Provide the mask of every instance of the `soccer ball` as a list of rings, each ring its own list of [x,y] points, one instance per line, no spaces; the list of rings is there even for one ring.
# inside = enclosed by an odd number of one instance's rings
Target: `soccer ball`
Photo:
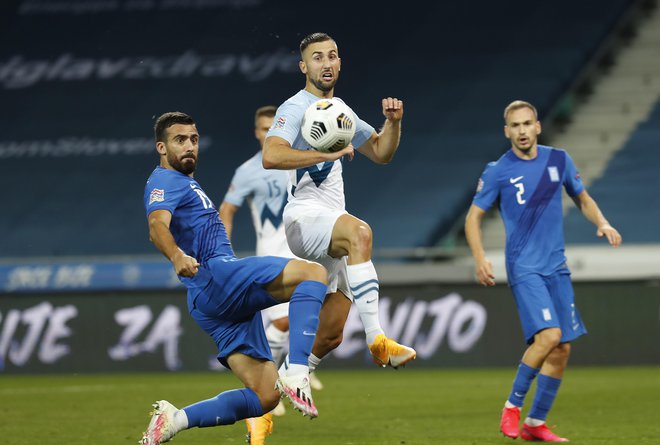
[[[301,131],[304,140],[315,149],[322,152],[336,152],[348,146],[351,142],[356,130],[356,118],[352,110],[344,103],[340,100],[335,98],[318,100],[310,105],[305,112],[302,122]]]

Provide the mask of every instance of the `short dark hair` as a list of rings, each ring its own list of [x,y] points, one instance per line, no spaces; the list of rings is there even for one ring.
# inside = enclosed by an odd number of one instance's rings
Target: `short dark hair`
[[[256,110],[255,115],[255,125],[256,127],[257,120],[261,117],[274,117],[276,113],[277,107],[276,107],[272,105],[268,105],[260,107]]]
[[[176,124],[191,125],[195,125],[195,122],[192,117],[182,112],[166,112],[157,118],[154,126],[155,142],[166,142],[166,129]]]
[[[332,37],[325,33],[318,32],[310,34],[303,38],[300,44],[300,50],[301,56],[303,52],[310,44],[315,43],[327,41],[329,40],[334,41]]]

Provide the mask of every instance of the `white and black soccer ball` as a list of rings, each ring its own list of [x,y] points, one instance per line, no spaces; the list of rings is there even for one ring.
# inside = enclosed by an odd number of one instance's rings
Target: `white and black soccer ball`
[[[309,144],[315,149],[322,152],[336,152],[348,146],[353,138],[356,130],[356,118],[350,107],[340,100],[335,98],[318,100],[310,105],[305,112],[302,123],[301,132],[304,139]]]

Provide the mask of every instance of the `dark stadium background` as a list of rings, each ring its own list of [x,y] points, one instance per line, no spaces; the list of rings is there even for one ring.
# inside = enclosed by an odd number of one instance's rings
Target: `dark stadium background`
[[[390,6],[377,2],[355,2],[339,7],[311,2],[126,0],[63,1],[15,0],[0,4],[0,191],[0,369],[7,373],[30,373],[208,369],[214,348],[188,319],[183,292],[169,266],[148,241],[142,198],[144,182],[157,162],[151,131],[155,115],[181,109],[198,120],[203,149],[196,178],[218,206],[235,168],[258,149],[253,133],[253,110],[264,104],[279,104],[305,86],[297,66],[299,41],[309,33],[323,30],[337,39],[343,70],[335,92],[377,129],[383,122],[380,99],[392,95],[405,100],[402,143],[391,165],[376,166],[360,155],[345,167],[348,210],[370,223],[375,233],[375,259],[382,285],[384,325],[396,336],[423,347],[418,367],[505,365],[515,362],[523,347],[512,301],[504,284],[489,292],[475,285],[461,225],[482,168],[508,148],[502,133],[501,109],[514,98],[536,103],[546,130],[541,141],[550,140],[572,121],[573,112],[626,47],[634,45],[637,32],[654,9],[655,2],[630,0],[529,2],[411,2]],[[660,271],[656,225],[658,180],[652,161],[658,161],[657,139],[659,111],[656,98],[655,107],[622,150],[594,186],[605,213],[623,234],[626,247],[615,253],[594,236],[592,226],[574,213],[569,213],[567,232],[577,293],[591,331],[576,364],[659,364],[658,276]],[[349,318],[347,340],[327,367],[363,368],[369,362],[356,316]],[[254,236],[248,210],[241,210],[235,226],[234,249],[241,255],[253,252]],[[130,314],[144,321],[144,328],[131,337],[128,332]],[[503,283],[501,251],[494,251],[493,260]]]

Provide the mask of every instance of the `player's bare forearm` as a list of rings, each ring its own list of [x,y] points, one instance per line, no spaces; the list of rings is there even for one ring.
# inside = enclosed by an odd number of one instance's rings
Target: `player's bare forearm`
[[[617,247],[621,244],[622,238],[618,231],[613,227],[610,224],[603,214],[595,201],[585,190],[579,195],[573,198],[578,207],[587,220],[594,224],[597,228],[597,236],[602,237],[606,237],[608,241],[612,246]]]
[[[220,207],[219,214],[225,228],[226,233],[229,240],[231,240],[231,236],[233,228],[233,220],[238,207],[230,203],[223,201]]]
[[[173,257],[182,252],[176,243],[166,223],[154,218],[149,218],[149,233],[151,241],[168,260],[173,261]]]
[[[380,133],[379,132],[377,147],[375,151],[380,161],[385,164],[391,162],[400,144],[401,132],[401,120],[394,121],[387,119]]]
[[[491,263],[486,257],[481,237],[481,222],[485,212],[477,206],[472,205],[466,218],[465,227],[466,238],[475,261],[475,274],[478,281],[485,286],[495,286],[495,281]]]
[[[156,222],[152,225],[150,220],[150,232],[151,240],[162,253],[170,260],[177,275],[188,277],[193,277],[198,273],[199,264],[196,259],[188,255],[178,247],[168,227],[161,222]]]
[[[340,151],[333,153],[326,153],[315,150],[299,150],[291,148],[282,138],[271,137],[266,139],[263,149],[262,163],[264,168],[269,169],[289,170],[307,167],[328,161],[333,161],[338,159],[345,155],[351,155],[353,151],[353,146],[347,147]]]

